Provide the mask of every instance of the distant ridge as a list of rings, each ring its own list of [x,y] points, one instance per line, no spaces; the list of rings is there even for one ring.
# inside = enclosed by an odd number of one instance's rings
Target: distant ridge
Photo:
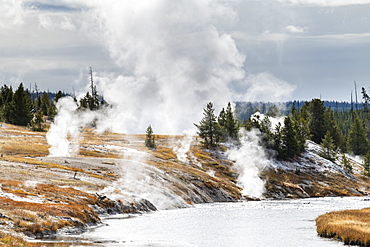
[[[290,112],[291,108],[294,104],[297,109],[299,109],[303,106],[306,101],[298,101],[276,102],[249,102],[239,101],[235,102],[235,108],[236,112],[240,119],[240,120],[244,120],[249,119],[251,115],[258,111],[263,114],[267,114],[272,108],[277,108],[282,115],[286,115]],[[358,110],[363,109],[363,103],[357,103],[343,102],[335,101],[323,101],[325,106],[325,107],[329,107],[334,111],[350,111],[351,109]]]

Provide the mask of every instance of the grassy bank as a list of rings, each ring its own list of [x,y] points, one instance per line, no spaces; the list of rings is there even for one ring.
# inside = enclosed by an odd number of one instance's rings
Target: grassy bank
[[[154,209],[150,206],[170,203],[174,208],[185,207],[197,203],[237,201],[241,199],[242,188],[237,184],[238,174],[232,162],[222,154],[227,149],[221,145],[217,150],[206,150],[196,138],[191,141],[189,150],[183,154],[185,159],[179,158],[177,151],[181,147],[185,136],[156,136],[157,149],[149,149],[144,145],[145,135],[130,135],[107,132],[99,133],[87,128],[81,130],[78,142],[79,150],[70,157],[47,157],[49,153],[45,133],[33,132],[24,128],[2,123],[0,137],[0,246],[28,246],[25,236],[35,238],[58,232],[78,229],[83,230],[89,225],[99,223],[101,214],[120,212],[125,213],[145,212]],[[265,183],[267,198],[297,198],[315,196],[346,196],[367,194],[370,190],[368,178],[355,175],[356,179],[347,176],[343,173],[317,169],[321,166],[316,160],[302,157],[291,162],[290,166],[296,162],[304,164],[306,168],[299,171],[290,169],[265,169],[261,175]],[[281,167],[289,165],[281,162]],[[156,198],[149,197],[154,194]]]
[[[361,210],[348,210],[332,212],[319,216],[316,220],[317,230],[318,234],[322,237],[333,238],[339,239],[345,243],[351,245],[370,246],[370,208],[366,208]]]
[[[154,183],[158,180],[164,182],[166,187],[170,188],[171,192],[181,197],[188,204],[217,201],[237,201],[241,196],[241,188],[235,184],[236,179],[231,162],[219,159],[212,154],[203,150],[199,143],[194,143],[189,152],[191,163],[184,163],[178,160],[174,149],[184,136],[156,136],[157,149],[151,150],[144,146],[145,135],[126,135],[107,132],[98,134],[89,128],[80,133],[79,146],[79,151],[71,157],[47,157],[49,145],[46,140],[46,133],[30,131],[26,128],[1,123],[0,147],[0,246],[44,246],[40,244],[27,242],[26,236],[33,238],[39,238],[62,231],[84,230],[87,226],[100,223],[100,214],[113,213],[134,213],[155,210],[150,202],[136,197],[131,197],[118,189],[112,193],[116,195],[114,200],[108,199],[109,195],[101,194],[104,189],[118,183],[123,179],[124,171],[128,172],[132,164],[124,160],[136,160],[139,174],[148,173],[148,179]]]

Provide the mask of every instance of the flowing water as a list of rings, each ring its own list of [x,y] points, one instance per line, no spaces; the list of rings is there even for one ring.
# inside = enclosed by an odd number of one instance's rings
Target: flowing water
[[[315,222],[316,217],[327,212],[346,209],[356,209],[370,207],[370,199],[366,197],[328,197],[326,198],[319,198],[284,200],[275,201],[271,200],[248,202],[203,204],[190,208],[161,211],[128,218],[119,216],[102,220],[106,225],[89,231],[75,237],[63,239],[71,244],[68,246],[81,246],[95,243],[101,246],[200,246],[204,247],[225,246],[306,246],[344,246],[341,242],[334,240],[317,237]],[[57,243],[46,246],[58,246]],[[59,239],[59,244],[63,241]]]

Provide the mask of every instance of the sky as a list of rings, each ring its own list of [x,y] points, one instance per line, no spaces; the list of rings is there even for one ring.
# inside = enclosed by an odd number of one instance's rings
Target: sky
[[[21,81],[26,86],[45,91],[85,92],[89,84],[89,68],[92,67],[98,88],[105,97],[119,91],[129,91],[136,97],[145,97],[151,93],[161,95],[152,100],[165,101],[164,109],[177,100],[197,102],[200,97],[210,100],[221,97],[226,100],[266,101],[309,100],[316,97],[325,100],[350,101],[356,81],[359,100],[362,86],[370,91],[370,0],[187,0],[145,0],[127,1],[109,0],[105,1],[91,0],[0,0],[0,83],[16,87]],[[115,102],[120,95],[116,94],[111,100]]]

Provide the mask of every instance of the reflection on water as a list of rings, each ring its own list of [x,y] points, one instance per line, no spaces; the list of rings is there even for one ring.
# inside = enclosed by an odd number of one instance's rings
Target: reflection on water
[[[106,225],[86,232],[80,235],[64,237],[64,243],[50,243],[44,246],[170,246],[284,246],[343,246],[342,242],[318,237],[316,231],[315,218],[324,213],[337,210],[365,208],[370,206],[368,199],[363,197],[349,197],[343,198],[332,197],[328,198],[317,198],[274,201],[269,200],[256,202],[220,203],[198,205],[193,208],[161,211],[127,219],[113,218],[103,220]],[[63,238],[58,238],[59,242]]]

